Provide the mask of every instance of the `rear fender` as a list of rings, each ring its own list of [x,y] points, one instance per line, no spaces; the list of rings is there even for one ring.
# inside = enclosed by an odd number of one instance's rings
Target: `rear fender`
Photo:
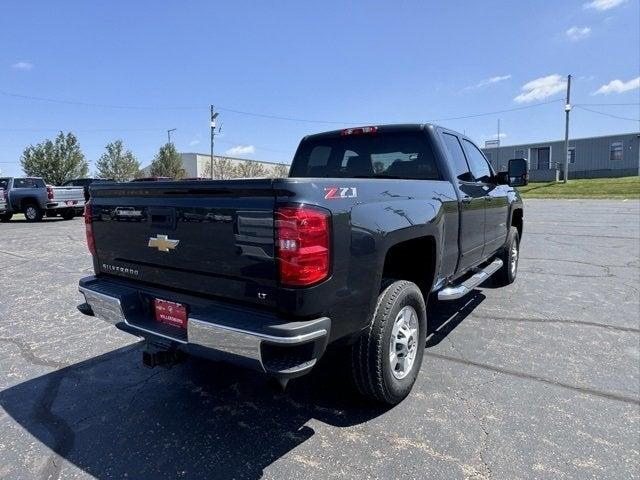
[[[436,254],[436,278],[440,268],[441,255],[440,247],[443,243],[443,218],[442,203],[435,200],[428,201],[422,200],[404,199],[396,201],[368,203],[354,206],[351,213],[352,233],[352,252],[354,259],[349,275],[360,279],[359,284],[365,279],[367,283],[362,290],[370,292],[369,305],[369,314],[365,317],[367,322],[375,306],[379,292],[386,255],[390,248],[399,243],[423,237],[431,237],[435,238]],[[356,278],[351,278],[349,283],[356,282]]]

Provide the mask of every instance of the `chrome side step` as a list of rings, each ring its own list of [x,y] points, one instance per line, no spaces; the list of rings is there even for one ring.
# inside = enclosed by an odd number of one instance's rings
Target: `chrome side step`
[[[496,258],[493,262],[477,272],[472,276],[460,284],[447,287],[438,292],[438,300],[444,301],[455,300],[460,298],[468,294],[476,287],[486,280],[503,266],[503,260]]]

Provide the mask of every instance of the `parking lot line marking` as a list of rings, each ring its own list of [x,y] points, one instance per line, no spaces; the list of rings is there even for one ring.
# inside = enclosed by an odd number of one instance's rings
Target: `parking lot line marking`
[[[425,350],[424,355],[465,365],[468,365],[487,370],[512,376],[536,381],[590,395],[598,396],[607,399],[636,405],[640,405],[640,398],[636,398],[618,394],[585,387],[576,386],[534,375],[487,364],[426,351]]]

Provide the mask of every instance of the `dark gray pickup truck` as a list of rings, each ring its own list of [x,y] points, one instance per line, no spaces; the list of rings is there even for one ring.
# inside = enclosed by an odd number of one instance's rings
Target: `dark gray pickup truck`
[[[79,286],[87,302],[78,307],[85,314],[99,316],[122,329],[145,338],[148,344],[142,358],[147,366],[171,363],[187,353],[255,368],[283,381],[309,372],[329,346],[341,346],[358,389],[364,396],[394,405],[408,394],[420,369],[427,330],[426,301],[434,297],[442,301],[460,298],[492,275],[504,286],[515,280],[523,225],[523,204],[515,186],[527,184],[527,162],[523,159],[510,160],[509,172],[495,173],[477,146],[464,135],[433,125],[393,125],[353,128],[307,136],[301,142],[291,166],[290,178],[139,183],[93,185],[85,216],[87,239],[96,274],[82,279]]]

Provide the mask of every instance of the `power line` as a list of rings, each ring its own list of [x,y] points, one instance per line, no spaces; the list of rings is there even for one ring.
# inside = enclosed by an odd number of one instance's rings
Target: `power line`
[[[586,103],[574,104],[574,106],[636,106],[640,105],[640,103],[636,102],[632,103]]]
[[[123,109],[146,110],[190,110],[203,109],[203,107],[187,106],[146,106],[124,105],[93,103],[58,99],[18,94],[4,91],[0,91],[0,95],[12,97],[45,102],[89,107]],[[317,124],[352,125],[361,125],[373,122],[361,122],[329,120],[311,119],[254,112],[240,110],[219,106],[218,110],[224,111],[241,115],[277,120]],[[439,121],[446,121],[473,118],[498,114],[527,109],[562,101],[562,99],[555,99],[549,101],[532,104],[524,106],[501,110],[430,120],[434,122]]]
[[[468,115],[456,117],[442,118],[429,120],[429,122],[435,122],[464,119],[473,118],[498,114],[521,110],[527,109],[531,108],[550,104],[558,102],[564,99],[559,98],[553,100],[532,104],[525,106],[508,109],[494,111]]]
[[[0,91],[0,95],[16,98],[60,104],[63,104],[79,106],[118,109],[147,110],[190,110],[203,109],[203,106],[142,106],[126,105],[106,104],[83,102],[79,101],[55,99],[51,98],[18,94],[4,91]]]
[[[15,129],[7,128],[0,128],[0,132],[33,132],[66,131],[71,131],[79,133],[97,133],[120,132],[166,132],[166,129],[162,128],[144,128],[122,129],[84,129],[62,128],[19,128]]]
[[[594,113],[618,119],[632,121],[636,122],[640,122],[640,118],[632,118],[619,116],[611,114],[605,112],[597,111],[592,109],[586,108],[580,105],[573,105],[577,108]]]

